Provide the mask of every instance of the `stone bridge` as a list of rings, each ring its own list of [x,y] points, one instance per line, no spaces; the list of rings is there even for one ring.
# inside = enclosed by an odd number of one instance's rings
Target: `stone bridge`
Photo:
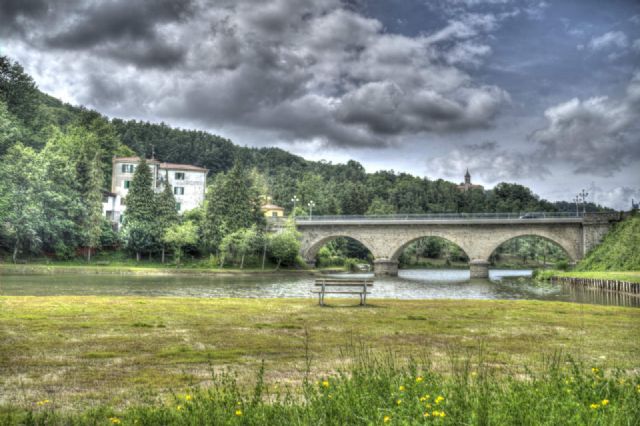
[[[425,237],[441,237],[459,246],[469,258],[471,277],[488,277],[489,261],[491,255],[502,243],[514,238],[524,236],[539,236],[560,245],[574,263],[582,259],[589,250],[598,244],[610,228],[612,223],[621,219],[621,213],[593,214],[574,216],[557,213],[539,213],[509,214],[401,215],[365,217],[331,217],[323,216],[295,218],[297,229],[302,234],[301,256],[313,266],[319,249],[331,240],[340,237],[349,237],[362,243],[374,256],[374,272],[376,276],[398,275],[398,259],[404,248],[412,242]]]

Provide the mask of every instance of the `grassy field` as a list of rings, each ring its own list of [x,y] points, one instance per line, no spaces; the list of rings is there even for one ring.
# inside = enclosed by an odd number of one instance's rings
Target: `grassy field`
[[[405,301],[373,300],[367,308],[352,306],[353,300],[336,300],[330,307],[320,308],[310,299],[213,299],[122,297],[29,297],[7,296],[0,299],[0,406],[33,408],[38,401],[48,400],[61,409],[80,409],[99,404],[121,407],[144,401],[144,395],[179,391],[189,386],[211,384],[212,373],[231,368],[238,372],[240,384],[252,382],[262,359],[265,363],[267,383],[279,386],[298,386],[306,368],[305,350],[310,354],[312,377],[322,377],[334,373],[347,359],[340,351],[354,344],[363,344],[378,352],[389,352],[402,359],[413,357],[427,359],[436,372],[447,372],[452,356],[475,359],[481,347],[483,361],[494,371],[516,377],[528,368],[537,369],[546,357],[559,352],[569,354],[590,366],[623,368],[629,371],[640,367],[640,309],[528,301]]]
[[[232,274],[236,275],[241,274],[309,274],[314,272],[313,270],[295,269],[288,269],[284,268],[276,269],[270,265],[264,269],[258,268],[207,268],[203,266],[184,266],[178,267],[156,263],[143,263],[139,265],[127,263],[112,263],[105,265],[97,263],[89,264],[77,262],[55,262],[57,263],[41,264],[37,263],[23,264],[0,263],[0,274],[51,274],[55,273],[66,274],[115,274],[138,275],[176,275],[181,274],[204,275],[213,274],[217,275]]]

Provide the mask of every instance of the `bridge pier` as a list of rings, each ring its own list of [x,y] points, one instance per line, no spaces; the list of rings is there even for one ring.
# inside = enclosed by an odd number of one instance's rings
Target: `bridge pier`
[[[478,259],[469,261],[470,269],[470,278],[489,278],[489,262],[484,260]]]
[[[385,276],[398,276],[398,261],[391,260],[386,258],[382,258],[380,259],[375,259],[373,263],[374,265],[374,274],[376,277]]]

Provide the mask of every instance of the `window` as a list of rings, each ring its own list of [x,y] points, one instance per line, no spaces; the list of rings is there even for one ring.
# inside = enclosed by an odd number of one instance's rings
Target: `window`
[[[176,210],[179,211],[180,211],[181,207],[181,203],[176,203]]]
[[[185,178],[185,173],[183,172],[176,172],[175,175],[175,180],[184,180]]]
[[[131,164],[122,164],[121,169],[123,174],[124,173],[133,173],[135,168],[135,165]]]
[[[103,195],[102,199],[102,203],[108,203],[109,199],[110,198],[106,195]]]
[[[184,187],[174,187],[174,195],[184,195]]]
[[[271,216],[273,217],[277,217],[277,212],[273,211],[272,213],[271,211]]]
[[[129,180],[125,180],[123,184],[125,189],[129,189],[130,185],[130,181]]]

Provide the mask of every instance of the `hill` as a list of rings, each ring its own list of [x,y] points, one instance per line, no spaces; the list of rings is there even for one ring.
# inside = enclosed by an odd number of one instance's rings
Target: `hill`
[[[636,271],[640,270],[640,215],[636,214],[615,225],[613,229],[607,234],[602,243],[590,252],[578,265],[576,271]]]

